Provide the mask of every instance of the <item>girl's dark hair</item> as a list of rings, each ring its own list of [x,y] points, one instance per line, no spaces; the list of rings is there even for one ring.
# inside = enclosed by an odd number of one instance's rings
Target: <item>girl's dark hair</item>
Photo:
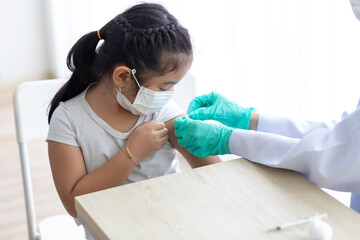
[[[181,57],[174,57],[164,60],[165,54],[169,53],[173,55],[179,54],[192,55],[192,46],[189,34],[186,28],[182,27],[174,16],[169,13],[164,7],[158,4],[143,3],[133,6],[117,16],[100,29],[99,33],[104,42],[97,48],[100,39],[97,31],[90,32],[79,39],[71,49],[67,56],[67,66],[73,72],[70,78],[56,94],[52,100],[50,107],[48,119],[49,124],[53,113],[61,101],[66,101],[76,96],[86,89],[91,83],[95,83],[105,74],[114,70],[117,64],[122,63],[131,68],[136,69],[136,73],[140,81],[144,81],[151,74],[159,76],[176,69],[180,66]]]

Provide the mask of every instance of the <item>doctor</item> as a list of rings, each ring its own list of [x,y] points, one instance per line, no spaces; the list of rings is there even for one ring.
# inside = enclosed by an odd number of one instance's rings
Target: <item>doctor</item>
[[[273,167],[295,170],[302,173],[311,181],[321,187],[342,191],[353,192],[351,199],[351,207],[360,213],[360,100],[355,110],[350,114],[343,114],[342,122],[334,123],[312,122],[303,122],[282,118],[272,117],[257,113],[254,108],[245,108],[219,94],[213,92],[209,94],[197,97],[191,102],[188,109],[189,117],[183,117],[175,120],[175,134],[178,138],[179,145],[185,147],[193,154],[200,157],[222,154],[235,154],[255,162]],[[355,15],[360,21],[360,0],[350,0]],[[215,120],[223,124],[206,122],[201,120]]]

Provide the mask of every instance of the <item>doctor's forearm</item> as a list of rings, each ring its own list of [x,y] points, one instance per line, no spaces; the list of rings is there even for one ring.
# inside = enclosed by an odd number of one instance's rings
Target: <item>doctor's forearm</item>
[[[259,117],[259,113],[254,111],[251,114],[249,125],[249,129],[252,130],[257,131],[258,121]]]
[[[253,120],[256,124],[256,131],[272,133],[289,137],[294,138],[302,138],[308,134],[320,128],[325,129],[333,129],[337,122],[319,122],[300,120],[294,120],[290,118],[265,114],[261,113],[263,114],[258,114],[257,118],[252,116]],[[253,131],[254,129],[249,128]],[[249,127],[251,126],[251,121]]]

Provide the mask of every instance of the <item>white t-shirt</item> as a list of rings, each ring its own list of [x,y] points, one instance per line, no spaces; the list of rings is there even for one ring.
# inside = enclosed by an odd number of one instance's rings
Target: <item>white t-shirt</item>
[[[87,173],[91,172],[102,166],[118,153],[125,144],[129,136],[135,128],[144,122],[152,120],[159,122],[165,122],[185,112],[176,104],[172,101],[169,101],[166,106],[156,113],[146,116],[140,116],[137,122],[132,129],[125,133],[115,130],[95,113],[85,99],[86,90],[77,96],[65,102],[61,102],[54,112],[51,119],[47,140],[50,140],[74,146],[80,147],[85,161]],[[176,158],[177,151],[168,140],[163,148],[140,162],[134,169],[124,184],[130,183],[178,172],[178,161]]]

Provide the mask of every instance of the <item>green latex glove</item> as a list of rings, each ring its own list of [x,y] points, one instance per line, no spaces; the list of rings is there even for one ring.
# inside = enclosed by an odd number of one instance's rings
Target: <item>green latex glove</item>
[[[189,105],[187,112],[188,112],[190,118],[198,120],[214,120],[222,123],[230,127],[244,129],[248,130],[251,114],[255,109],[251,107],[252,108],[244,108],[227,98],[216,92],[210,92],[212,93],[200,96],[193,99]]]
[[[178,139],[179,145],[186,148],[189,152],[198,157],[203,157],[217,155],[230,154],[229,145],[229,139],[234,129],[219,123],[211,123],[203,121],[198,120],[194,120],[186,117],[177,118],[174,123],[175,131],[175,135]]]

